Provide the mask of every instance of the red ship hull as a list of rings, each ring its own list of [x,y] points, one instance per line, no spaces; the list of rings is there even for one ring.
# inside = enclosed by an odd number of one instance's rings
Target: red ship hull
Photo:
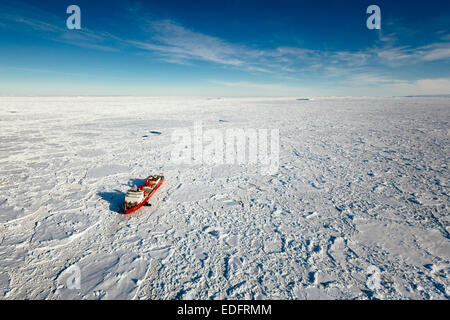
[[[129,214],[141,208],[145,204],[161,185],[163,182],[165,177],[161,176],[161,180],[158,183],[152,190],[144,199],[144,200],[135,206],[132,207],[127,209],[127,207],[126,202],[123,207],[124,211],[125,214]],[[149,181],[151,182],[152,181],[148,178],[146,181],[146,185],[148,185]]]

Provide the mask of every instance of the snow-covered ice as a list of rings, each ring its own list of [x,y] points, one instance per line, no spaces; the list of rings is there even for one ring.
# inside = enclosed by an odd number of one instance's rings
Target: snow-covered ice
[[[0,299],[404,299],[450,299],[449,134],[450,98],[316,98],[310,101],[291,98],[232,98],[216,99],[194,98],[92,97],[2,97],[0,103]],[[190,128],[200,119],[206,128],[258,128],[280,130],[279,172],[268,176],[247,165],[178,165],[169,160],[173,145],[171,134],[175,129]],[[127,188],[140,183],[150,174],[163,173],[167,179],[152,199],[152,205],[130,215],[118,214]],[[68,269],[75,265],[81,272],[80,289],[68,288]],[[379,281],[369,282],[369,270],[378,270]]]

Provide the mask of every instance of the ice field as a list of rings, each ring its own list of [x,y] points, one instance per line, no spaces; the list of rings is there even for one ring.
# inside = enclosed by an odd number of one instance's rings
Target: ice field
[[[0,105],[0,299],[450,299],[449,140],[450,98],[317,98],[309,101],[292,98],[162,98],[127,97],[1,97]],[[279,129],[279,169],[274,175],[262,175],[254,165],[191,165],[174,163],[171,159],[173,131],[182,128],[192,131],[195,122],[200,120],[205,128],[224,130],[230,128]],[[140,183],[149,175],[163,173],[166,179],[151,201],[152,205],[130,215],[119,213],[127,188]],[[80,269],[80,288],[68,288],[69,268],[75,265]],[[374,282],[373,269],[380,279]]]

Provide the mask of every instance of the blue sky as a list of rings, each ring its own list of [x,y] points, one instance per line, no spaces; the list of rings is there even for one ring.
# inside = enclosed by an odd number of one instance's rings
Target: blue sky
[[[450,94],[450,2],[434,0],[422,1],[367,1],[363,0],[293,1],[252,1],[248,0],[206,1],[159,1],[102,1],[74,0],[12,1],[0,0],[0,95],[111,95],[248,96],[331,96]],[[66,7],[76,3],[81,9],[81,30],[66,29]],[[377,4],[381,10],[381,30],[370,30],[366,28],[367,6]]]

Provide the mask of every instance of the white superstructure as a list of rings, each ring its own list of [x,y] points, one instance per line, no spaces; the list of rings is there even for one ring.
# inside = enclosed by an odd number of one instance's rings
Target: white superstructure
[[[143,190],[139,190],[136,186],[135,188],[128,190],[126,195],[125,200],[128,203],[139,203],[143,201],[144,199],[144,192]]]

